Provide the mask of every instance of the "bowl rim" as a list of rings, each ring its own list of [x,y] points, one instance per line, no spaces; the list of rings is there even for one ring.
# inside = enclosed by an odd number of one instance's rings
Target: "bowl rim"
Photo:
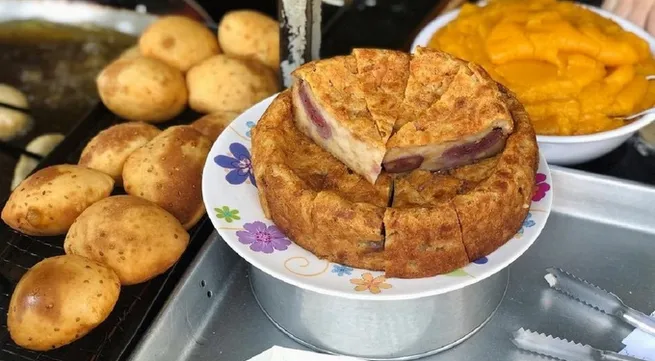
[[[629,123],[617,128],[594,133],[579,135],[536,135],[538,142],[564,144],[597,142],[616,138],[634,133],[646,126],[655,121],[655,114],[647,114]],[[454,9],[435,18],[423,27],[413,40],[410,50],[413,53],[418,46],[426,46],[433,34],[447,24],[455,20],[461,9]],[[591,10],[602,16],[615,22],[625,30],[633,33],[648,43],[651,50],[651,54],[655,56],[655,38],[643,29],[629,21],[618,16],[610,12],[594,6],[576,3],[575,5]]]

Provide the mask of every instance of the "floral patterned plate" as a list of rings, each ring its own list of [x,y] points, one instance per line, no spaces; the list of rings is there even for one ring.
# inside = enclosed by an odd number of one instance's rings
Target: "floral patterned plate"
[[[414,279],[386,278],[382,272],[357,269],[319,259],[291,241],[264,215],[258,199],[256,184],[252,171],[250,157],[250,131],[273,100],[274,96],[257,104],[238,117],[221,135],[212,147],[204,168],[202,187],[204,202],[211,221],[223,239],[241,256],[256,267],[272,276],[296,286],[324,294],[357,299],[405,299],[421,297],[443,293],[463,287],[488,277],[509,265],[527,250],[537,238],[547,221],[552,204],[551,177],[546,161],[541,157],[536,181],[537,185],[530,211],[521,228],[513,238],[493,253],[451,273],[428,278]]]

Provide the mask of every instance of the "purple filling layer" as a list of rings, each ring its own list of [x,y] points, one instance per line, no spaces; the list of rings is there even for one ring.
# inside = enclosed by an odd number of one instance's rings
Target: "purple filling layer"
[[[387,172],[392,173],[400,173],[410,171],[416,169],[421,166],[424,160],[424,156],[419,155],[410,156],[401,158],[388,162],[384,163],[384,168]]]
[[[443,153],[443,157],[450,163],[457,163],[458,160],[463,159],[475,159],[477,155],[486,151],[487,151],[495,146],[504,139],[502,128],[494,128],[491,132],[478,141],[453,147],[447,150]]]
[[[467,143],[449,148],[442,155],[441,162],[447,168],[455,167],[467,164],[479,158],[482,154],[499,147],[505,139],[502,129],[495,128],[485,136],[476,142]],[[385,170],[390,173],[401,173],[411,171],[420,167],[424,161],[424,157],[420,155],[412,155],[384,163]],[[484,154],[487,156],[493,155],[491,154]]]
[[[311,121],[317,129],[318,134],[325,139],[329,139],[331,136],[331,130],[324,118],[321,114],[319,110],[312,101],[309,93],[310,91],[306,83],[302,82],[299,89],[299,96],[306,113]]]

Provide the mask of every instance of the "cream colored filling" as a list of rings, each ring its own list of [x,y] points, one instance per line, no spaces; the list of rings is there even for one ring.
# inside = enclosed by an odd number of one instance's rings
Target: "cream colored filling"
[[[469,156],[456,159],[446,159],[443,155],[446,151],[454,147],[479,141],[491,132],[493,128],[489,128],[485,131],[471,136],[464,137],[462,140],[438,144],[431,144],[420,146],[397,147],[389,148],[382,163],[386,163],[412,156],[421,155],[424,160],[419,168],[426,170],[436,170],[453,167],[465,164],[475,160],[486,158],[494,155],[500,152],[503,148],[505,143],[505,139],[498,142],[493,146]]]
[[[308,91],[308,95],[312,103],[319,111],[324,121],[331,130],[331,136],[326,139],[320,136],[316,126],[314,125],[301,101],[299,93],[300,84],[294,84],[292,91],[292,97],[296,111],[294,119],[298,128],[320,146],[329,152],[355,172],[361,175],[370,182],[374,183],[379,175],[383,158],[385,153],[385,149],[378,149],[366,143],[355,138],[349,130],[342,126],[331,116],[320,108],[317,104],[311,91]]]

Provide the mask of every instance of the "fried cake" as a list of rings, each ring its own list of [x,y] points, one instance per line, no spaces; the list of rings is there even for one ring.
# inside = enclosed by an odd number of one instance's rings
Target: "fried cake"
[[[383,217],[391,195],[391,177],[386,174],[380,175],[374,185],[351,170],[343,163],[315,143],[298,129],[293,119],[291,91],[287,90],[278,95],[252,131],[252,161],[261,203],[265,213],[287,236],[299,245],[320,257],[344,264],[356,264],[368,269],[383,270]]]
[[[428,277],[452,271],[494,251],[516,234],[528,212],[538,163],[538,149],[535,134],[525,109],[511,92],[491,79],[480,67],[439,51],[420,49],[413,56],[392,50],[355,49],[352,54],[308,63],[295,71],[296,83],[276,97],[252,131],[252,162],[263,212],[292,240],[320,258],[353,267],[385,271],[387,277],[411,278]],[[420,156],[421,161],[411,167],[378,167],[391,153],[405,157]]]
[[[538,166],[538,149],[535,133],[527,113],[516,97],[505,88],[500,88],[506,96],[508,106],[514,119],[515,129],[513,133],[507,140],[503,151],[489,176],[479,182],[471,191],[453,198],[453,203],[457,212],[463,235],[463,240],[470,260],[475,260],[492,252],[502,245],[518,231],[529,210],[534,189],[535,177]],[[469,176],[475,176],[474,172],[469,172]],[[491,215],[484,217],[479,215]]]
[[[495,155],[501,151],[508,135],[512,133],[514,125],[502,93],[497,83],[478,65],[461,60],[442,52],[419,48],[412,58],[410,65],[410,72],[403,106],[404,115],[395,125],[396,131],[386,145],[388,150],[384,159],[384,168],[390,172],[402,172],[418,168],[432,171],[453,168]]]
[[[358,174],[364,177],[371,183],[375,183],[382,169],[381,165],[386,151],[384,142],[368,108],[364,94],[364,85],[359,82],[356,60],[351,56],[338,56],[333,58],[306,63],[294,71],[294,83],[292,87],[292,96],[294,108],[294,119],[298,128],[315,142]]]
[[[491,253],[516,234],[527,214],[534,189],[534,179],[538,164],[538,150],[534,131],[525,110],[512,94],[501,88],[502,94],[514,120],[514,132],[507,140],[504,148],[500,154],[475,163],[439,173],[417,170],[396,179],[394,185],[393,208],[387,209],[384,219],[386,238],[384,249],[386,262],[385,269],[388,277],[414,278],[444,273],[454,270]]]
[[[437,172],[419,169],[393,177],[383,170],[374,185],[354,172],[300,130],[295,123],[292,90],[286,90],[276,97],[252,131],[252,161],[261,203],[265,213],[291,240],[320,258],[357,268],[385,271],[387,277],[410,278],[428,277],[452,271],[496,250],[517,232],[528,212],[538,163],[538,151],[536,137],[524,108],[508,90],[501,86],[499,90],[512,119],[513,129],[499,154],[466,165]]]
[[[418,168],[433,171],[450,169],[492,156],[500,152],[508,135],[512,133],[514,125],[497,83],[480,67],[437,50],[419,47],[413,55],[397,51],[378,49],[354,49],[352,54],[307,63],[294,71],[293,97],[294,119],[299,129],[355,172],[374,183],[383,168],[387,173],[404,173]]]
[[[404,52],[381,49],[362,49],[353,49],[352,55],[355,59],[357,67],[357,79],[362,89],[367,106],[376,125],[382,141],[386,143],[391,136],[395,125],[400,117],[409,75],[409,69],[410,55]]]

